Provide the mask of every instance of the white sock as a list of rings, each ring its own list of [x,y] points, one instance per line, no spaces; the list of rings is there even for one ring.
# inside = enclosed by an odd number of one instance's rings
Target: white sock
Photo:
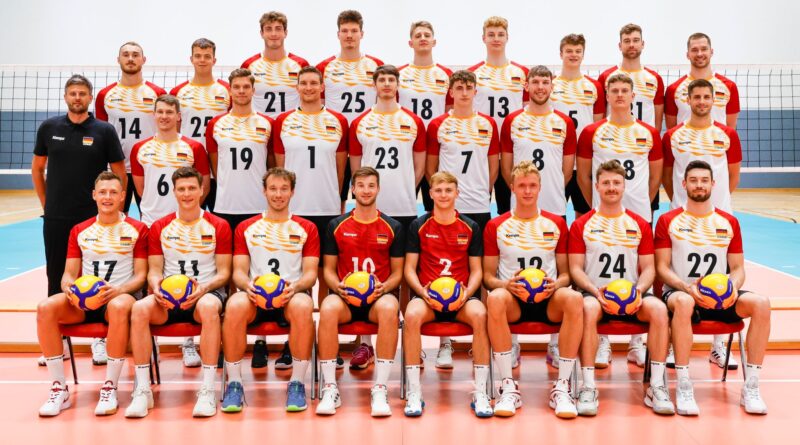
[[[366,345],[369,346],[373,346],[372,342],[372,338],[371,335],[362,335],[361,338],[361,342]]]
[[[568,359],[570,358],[559,357],[559,363],[558,380],[569,380],[572,375],[574,366],[577,359],[576,358]]]
[[[125,361],[125,358],[115,358],[108,356],[107,360],[106,381],[111,381],[113,385],[116,389],[121,372],[121,371]]]
[[[215,365],[209,365],[203,364],[202,367],[203,386],[206,388],[213,389],[217,366]]]
[[[512,345],[519,345],[518,334],[512,334],[511,339],[512,337]]]
[[[46,363],[47,367],[50,377],[53,382],[59,382],[63,388],[65,385],[65,380],[64,363],[63,365],[64,358],[63,354],[61,355],[46,358]]]
[[[489,365],[473,365],[474,373],[475,387],[477,391],[479,391],[488,394],[487,389],[487,384],[489,372]]]
[[[297,381],[302,383],[304,381],[307,370],[310,364],[310,360],[302,360],[292,356],[292,364],[293,366],[290,381]]]
[[[321,370],[323,375],[323,379],[325,384],[336,384],[336,364],[337,360],[335,358],[331,360],[321,360],[320,362]]]
[[[689,366],[687,365],[682,366],[676,365],[675,368],[678,381],[685,378],[686,379],[690,379],[689,374]]]
[[[557,345],[558,343],[559,338],[559,334],[557,333],[553,334],[550,334],[550,338],[549,343],[551,345]]]
[[[665,386],[664,378],[666,369],[666,363],[664,362],[650,361],[651,368],[651,372],[650,383],[651,387],[658,387]]]
[[[594,367],[582,367],[583,381],[583,386],[590,388],[596,388],[594,377],[594,373],[595,369]]]
[[[440,346],[442,346],[446,344],[451,344],[451,338],[449,337],[440,337]]]
[[[759,365],[748,363],[746,365],[746,370],[747,380],[750,381],[754,380],[757,385],[760,375],[760,371],[763,365]],[[63,367],[62,370],[63,373]]]
[[[227,373],[227,377],[228,383],[235,382],[242,383],[241,370],[241,360],[235,362],[231,362],[225,361],[224,363]]]
[[[420,377],[420,365],[410,365],[405,368],[406,375],[408,382],[408,392],[421,392]]]
[[[375,383],[378,385],[382,385],[386,386],[388,381],[389,375],[391,371],[394,361],[389,359],[380,359],[380,358],[376,360],[376,378]]]
[[[635,343],[639,341],[644,342],[643,336],[645,335],[643,334],[633,334],[635,335],[631,335],[631,339],[630,340],[629,345],[633,345]]]
[[[507,350],[509,351],[497,352],[492,353],[497,364],[501,379],[512,379],[512,367],[513,357],[512,350]]]
[[[148,390],[150,389],[150,364],[145,364],[143,365],[136,365],[135,368],[136,388]]]

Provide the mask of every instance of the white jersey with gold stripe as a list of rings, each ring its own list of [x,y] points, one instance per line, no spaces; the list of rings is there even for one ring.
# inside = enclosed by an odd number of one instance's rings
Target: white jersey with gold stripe
[[[246,60],[241,67],[249,69],[255,78],[255,94],[253,98],[254,110],[270,117],[275,118],[282,113],[296,108],[299,104],[299,98],[296,88],[300,69],[309,65],[306,60],[289,52],[286,57],[278,61],[271,61],[257,54]]]
[[[206,129],[211,119],[229,109],[231,102],[229,87],[228,83],[221,80],[218,80],[210,84],[200,85],[187,81],[173,88],[169,93],[179,98],[181,105],[181,133],[205,146],[205,139]]]
[[[341,113],[350,122],[376,103],[376,93],[372,77],[376,67],[383,65],[382,61],[369,55],[365,55],[357,60],[344,60],[334,56],[327,59],[318,64],[317,67],[323,74],[325,88],[324,95],[326,108]]]
[[[449,79],[452,74],[451,70],[439,64],[428,66],[418,66],[410,64],[398,67],[400,74],[398,96],[400,105],[410,110],[422,119],[426,126],[434,118],[445,113],[447,105],[452,103],[452,99],[449,94]]]

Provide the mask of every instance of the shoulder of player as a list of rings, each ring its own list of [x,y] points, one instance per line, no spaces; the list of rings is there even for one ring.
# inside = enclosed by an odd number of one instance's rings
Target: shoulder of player
[[[216,83],[222,86],[227,90],[229,91],[230,89],[230,84],[226,81],[222,79],[216,79]]]
[[[488,122],[494,127],[496,128],[496,124],[495,120],[488,115],[481,112],[476,112],[476,116],[475,118],[479,120],[482,119]]]
[[[685,122],[680,122],[673,127],[669,129],[664,133],[663,140],[666,140],[670,138],[677,132],[681,129],[685,127]]]
[[[424,123],[420,117],[413,113],[414,112],[408,109],[409,108],[403,107],[401,105],[400,110],[410,117],[418,125],[422,125],[424,129]]]
[[[317,232],[317,229],[315,224],[309,220],[305,218],[295,215],[291,215],[290,219],[302,227],[307,233],[311,233],[312,231]],[[262,215],[258,215],[253,218],[260,219]]]
[[[735,82],[729,78],[719,73],[715,72],[714,75],[715,78],[724,83],[727,87],[734,86],[735,88]]]
[[[123,221],[128,224],[134,227],[137,231],[141,232],[142,230],[146,230],[147,228],[146,224],[139,220],[133,218],[127,215],[126,215]]]
[[[584,128],[581,133],[593,134],[595,132],[602,126],[609,123],[607,118],[604,118],[598,121],[597,121],[590,124],[585,127]]]
[[[216,123],[223,119],[230,114],[230,111],[225,111],[213,117],[209,122],[207,126],[208,128],[212,128],[213,129],[215,127]]]
[[[638,125],[645,128],[656,136],[660,135],[659,134],[659,133],[655,127],[641,120],[637,119],[636,118],[635,123]]]
[[[160,231],[169,224],[177,218],[177,212],[172,212],[158,219],[151,224],[150,228],[151,232],[155,231],[156,232]],[[209,213],[208,211],[204,213]]]
[[[715,213],[721,216],[727,220],[732,224],[730,225],[734,225],[738,226],[739,224],[738,220],[734,215],[723,210],[715,207],[714,210]]]
[[[596,79],[587,75],[585,75],[584,73],[583,78],[593,84],[596,88],[600,89],[603,88],[603,87],[600,82]]]
[[[188,85],[189,85],[189,80],[187,80],[179,84],[170,90],[169,94],[174,96],[178,96],[179,95],[181,90]]]
[[[509,63],[513,66],[518,68],[526,75],[528,74],[529,70],[529,68],[524,65],[514,61],[510,61]]]
[[[667,87],[667,91],[673,91],[677,89],[680,85],[688,80],[688,74],[682,76],[672,83]]]
[[[326,107],[324,110],[324,112],[329,114],[335,117],[345,129],[348,128],[348,125],[346,117],[342,114],[336,111],[330,109]]]
[[[324,74],[326,66],[331,62],[337,59],[335,55],[330,57],[323,60],[316,65],[316,68]]]
[[[393,233],[397,233],[402,228],[402,224],[397,220],[379,211],[379,219],[385,223],[389,227]]]
[[[409,232],[418,232],[428,221],[432,220],[432,212],[427,212],[413,220],[409,226]]]
[[[582,230],[582,229],[591,218],[597,214],[596,209],[592,207],[592,209],[573,221],[571,229],[578,229]]]
[[[508,114],[505,119],[504,122],[508,121],[510,122],[512,121],[524,113],[525,113],[525,108],[523,107]]]
[[[261,59],[262,55],[260,52],[256,54],[247,59],[241,64],[241,68],[243,68],[248,69],[251,64],[260,59]]]
[[[224,219],[208,211],[204,211],[202,215],[202,219],[212,224],[215,228],[219,229],[221,227],[226,227],[230,232],[231,228],[228,222]]]
[[[368,109],[359,115],[350,123],[349,127],[354,130],[358,128],[358,126],[363,119],[374,111],[373,108],[368,108]]]
[[[379,66],[384,65],[384,62],[380,59],[374,56],[367,54],[365,54],[363,58],[368,59],[375,63],[376,67]]]
[[[467,68],[467,70],[473,72],[477,70],[486,64],[485,61],[481,61],[481,62]]]
[[[257,214],[241,222],[236,228],[236,232],[242,232],[242,233],[246,230],[251,226],[262,219],[262,214]]]
[[[194,140],[185,135],[181,135],[181,137],[180,141],[194,149],[204,150],[204,148],[202,144],[201,143]]]
[[[302,68],[309,65],[309,63],[306,59],[299,56],[290,52],[290,53],[287,54],[287,57],[292,60],[299,64]]]
[[[616,71],[620,68],[616,65],[610,67],[602,72],[598,77],[597,81],[603,80],[610,76]]]
[[[650,230],[650,223],[649,223],[641,216],[635,212],[631,210],[626,208],[625,210],[625,214],[631,218],[635,220],[640,227],[646,227]]]
[[[155,140],[155,136],[151,136],[138,142],[133,145],[131,152],[131,156],[133,156],[133,154],[139,150],[144,146],[150,142]]]
[[[657,223],[658,225],[663,219],[664,223],[662,224],[670,224],[672,220],[686,211],[683,207],[677,207],[679,208],[672,209],[668,211],[663,214],[658,218]]]
[[[480,227],[477,222],[470,218],[460,213],[458,213],[457,217],[457,221],[461,224],[467,227],[472,232],[476,233],[480,232]]]
[[[160,96],[161,95],[166,94],[165,90],[159,86],[151,82],[147,81],[145,81],[145,85],[151,89],[155,94]]]
[[[714,126],[725,132],[729,137],[731,133],[736,133],[735,129],[715,120],[714,122],[713,120],[713,126]]]
[[[265,114],[260,112],[256,112],[257,119],[264,121],[266,121],[270,126],[274,125],[275,121],[276,120],[272,118]]]
[[[107,93],[113,89],[118,86],[118,82],[114,82],[101,89],[97,94],[98,98],[100,98],[104,97]]]
[[[545,210],[540,210],[540,216],[549,220],[556,224],[556,225],[560,226],[563,224],[565,228],[566,226],[566,221],[561,216]]]
[[[662,77],[658,72],[651,68],[646,66],[644,66],[643,69],[645,71],[652,75],[658,79],[662,79]]]
[[[79,233],[85,230],[90,227],[97,222],[97,216],[93,216],[73,226],[72,231]]]
[[[489,229],[494,230],[498,227],[503,223],[508,220],[514,215],[509,211],[492,218],[488,221],[483,231],[491,230]]]

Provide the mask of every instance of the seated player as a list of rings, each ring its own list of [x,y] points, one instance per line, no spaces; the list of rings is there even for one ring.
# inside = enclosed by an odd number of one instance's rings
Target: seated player
[[[420,382],[421,326],[426,323],[436,321],[456,321],[469,325],[473,332],[473,363],[475,386],[471,405],[477,417],[492,417],[493,411],[490,402],[487,384],[490,363],[488,334],[486,328],[486,309],[480,299],[482,272],[481,264],[482,248],[481,230],[477,223],[456,211],[455,204],[459,194],[457,177],[447,172],[437,172],[430,177],[431,195],[434,202],[434,210],[412,221],[407,238],[406,260],[403,274],[414,295],[408,304],[404,316],[404,348],[408,386],[405,415],[413,417],[421,416],[424,405]],[[457,312],[436,312],[430,307],[428,290],[430,283],[442,276],[450,276],[461,284],[463,294],[467,300]]]
[[[650,226],[644,218],[624,208],[621,201],[625,192],[625,170],[617,160],[600,163],[595,176],[595,188],[600,204],[575,221],[570,228],[570,237],[568,245],[570,274],[575,284],[584,296],[584,328],[581,344],[581,355],[583,383],[578,395],[577,410],[579,415],[593,416],[597,414],[598,404],[598,393],[594,380],[594,366],[585,366],[594,363],[598,345],[597,325],[601,321],[613,319],[648,323],[648,348],[652,356],[650,386],[646,392],[644,403],[658,414],[675,414],[665,382],[665,363],[669,338],[667,309],[663,302],[646,291],[650,288],[655,277],[652,234]],[[610,281],[624,279],[634,283],[636,293],[643,296],[641,307],[634,315],[617,316],[607,315],[604,310],[607,303],[601,297]]]
[[[296,179],[295,173],[279,168],[272,168],[264,175],[262,183],[267,205],[266,211],[240,223],[235,232],[232,281],[241,290],[231,296],[226,303],[222,334],[228,380],[222,403],[222,412],[241,412],[244,399],[241,372],[241,361],[245,351],[248,325],[269,321],[288,322],[290,327],[289,340],[293,366],[287,392],[286,410],[291,412],[302,411],[307,408],[304,380],[310,361],[314,325],[312,318],[313,306],[310,291],[316,281],[319,258],[319,236],[314,223],[289,213],[289,203],[293,196]],[[257,277],[268,273],[278,274],[285,282],[283,294],[275,299],[277,308],[267,310],[257,306],[253,282]]]
[[[149,233],[149,268],[147,283],[153,293],[134,304],[131,316],[131,341],[135,366],[136,385],[132,395],[132,400],[125,413],[126,417],[145,417],[154,404],[149,378],[152,349],[150,325],[160,325],[183,322],[201,324],[200,353],[202,364],[202,383],[193,412],[194,417],[208,417],[216,414],[216,400],[214,386],[221,336],[220,316],[226,296],[226,287],[230,276],[232,240],[228,224],[222,219],[202,210],[203,176],[192,167],[180,167],[172,175],[173,192],[178,202],[178,211],[154,222]],[[184,274],[192,278],[193,290],[179,307],[168,310],[169,303],[161,293],[160,287],[162,279],[175,274]]]
[[[770,332],[770,303],[768,297],[741,289],[745,280],[744,259],[741,232],[738,221],[734,216],[715,207],[710,199],[715,185],[713,170],[706,161],[694,160],[687,165],[682,183],[687,199],[685,205],[660,216],[656,227],[655,252],[659,278],[664,282],[663,298],[672,314],[671,328],[678,382],[676,392],[677,412],[681,415],[699,415],[699,409],[695,401],[692,384],[689,375],[689,362],[693,337],[691,324],[704,320],[710,320],[731,323],[750,317],[746,343],[747,355],[746,380],[741,392],[740,403],[749,414],[767,414],[767,407],[760,395],[758,382]],[[699,280],[707,274],[728,272],[736,300],[728,309],[717,310],[700,307],[701,296],[698,287]]]
[[[377,210],[377,198],[380,192],[380,177],[378,171],[371,167],[361,167],[354,171],[352,177],[352,192],[356,200],[355,210],[336,218],[329,223],[324,242],[324,277],[330,288],[336,292],[323,300],[320,305],[319,344],[320,365],[324,384],[316,413],[322,415],[333,415],[341,403],[335,375],[338,347],[338,325],[354,321],[366,321],[378,324],[377,345],[376,377],[371,392],[371,414],[376,417],[391,416],[391,411],[388,402],[387,384],[397,346],[399,315],[399,305],[397,294],[403,273],[404,251],[404,235],[401,223]],[[372,303],[357,307],[346,303],[345,277],[356,271],[367,271],[375,276],[375,299]]]
[[[65,270],[61,282],[62,292],[40,302],[37,308],[37,330],[40,344],[52,383],[49,397],[39,410],[39,416],[55,416],[71,405],[65,379],[63,360],[63,346],[58,324],[68,324],[102,322],[109,325],[107,340],[108,358],[105,381],[100,391],[100,399],[95,410],[96,415],[113,415],[117,409],[117,383],[124,363],[128,340],[130,312],[135,300],[135,295],[139,295],[144,284],[147,271],[147,229],[144,224],[125,216],[121,211],[125,200],[125,193],[121,178],[112,172],[102,172],[96,179],[92,195],[97,204],[98,215],[74,227],[70,232]],[[106,284],[100,288],[98,297],[104,304],[98,309],[84,312],[67,297],[76,278],[83,275],[94,275],[104,280]]]
[[[484,244],[483,273],[485,286],[492,290],[487,297],[488,331],[501,379],[501,398],[494,406],[494,414],[503,417],[513,416],[522,403],[518,386],[512,376],[513,355],[509,324],[521,321],[535,321],[553,324],[561,323],[559,341],[560,345],[559,374],[550,394],[550,404],[559,418],[574,418],[577,414],[575,403],[570,394],[570,380],[578,353],[583,326],[583,306],[581,294],[569,288],[567,248],[568,228],[562,217],[538,208],[538,199],[541,189],[541,176],[533,161],[527,160],[516,165],[510,172],[510,187],[515,199],[515,209],[492,219],[484,230]],[[539,302],[528,303],[523,301],[530,296],[517,273],[528,267],[534,267],[546,272],[544,292],[550,296]]]

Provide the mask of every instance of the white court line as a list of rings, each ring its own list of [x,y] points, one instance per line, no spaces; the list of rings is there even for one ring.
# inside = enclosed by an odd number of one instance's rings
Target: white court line
[[[745,262],[754,265],[761,267],[786,276],[796,280],[800,280],[800,277],[795,276],[788,273],[768,266],[755,262],[749,260],[745,260]]]
[[[25,209],[9,212],[0,213],[0,217],[8,216],[23,213],[34,211],[41,211],[41,207],[35,207],[33,208]]]
[[[27,273],[40,269],[43,269],[47,266],[43,265],[23,272],[18,273],[9,277],[2,279],[0,279],[0,283],[4,283],[5,282],[16,278]]]

